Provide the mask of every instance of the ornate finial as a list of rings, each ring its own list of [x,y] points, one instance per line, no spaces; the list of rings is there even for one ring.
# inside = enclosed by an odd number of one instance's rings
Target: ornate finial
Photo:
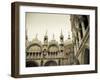
[[[47,31],[47,29],[44,37],[44,41],[48,41]]]
[[[63,41],[64,37],[62,32],[62,28],[61,31],[60,40]]]

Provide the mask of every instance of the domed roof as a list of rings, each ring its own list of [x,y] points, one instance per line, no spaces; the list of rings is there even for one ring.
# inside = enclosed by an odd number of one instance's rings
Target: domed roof
[[[65,40],[64,44],[65,46],[71,44],[72,44],[72,38],[71,40],[70,35],[68,35],[68,39],[66,40]]]
[[[56,40],[51,40],[49,43],[48,51],[49,50],[51,52],[57,52],[59,50],[58,43]]]
[[[33,46],[29,46],[31,47],[27,50],[30,52],[41,52],[41,50],[42,50],[40,46],[36,45],[31,45]]]
[[[58,47],[58,42],[55,40],[51,40],[49,43],[49,45],[57,45]]]
[[[37,39],[33,39],[31,43],[41,44],[40,45],[42,44],[41,41],[40,41]]]
[[[49,52],[57,52],[59,50],[57,46],[53,46],[49,47]]]
[[[72,44],[72,40],[70,39],[66,39],[68,40],[65,40],[64,44],[65,46],[71,44]]]
[[[40,41],[37,39],[33,39],[30,43],[30,44],[27,49],[29,52],[40,52],[42,47],[42,45],[41,41]]]
[[[54,35],[53,33],[53,38],[49,43],[49,47],[50,45],[54,45],[58,46],[58,42],[54,39]]]
[[[39,44],[37,45],[42,46],[42,44],[40,40],[39,41],[36,35],[36,39],[35,37],[31,42],[31,44]]]
[[[31,52],[40,52],[42,49],[42,45],[41,41],[39,41],[37,37],[35,38],[30,42],[28,47],[27,48],[28,51]]]

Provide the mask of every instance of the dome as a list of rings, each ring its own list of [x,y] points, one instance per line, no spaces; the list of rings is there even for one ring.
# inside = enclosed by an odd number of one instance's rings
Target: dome
[[[49,48],[49,52],[57,52],[58,51],[58,47],[56,46],[50,46]]]
[[[54,45],[58,46],[58,43],[55,39],[54,35],[53,33],[53,38],[49,43],[49,47],[50,45]]]
[[[72,44],[72,40],[70,39],[66,39],[68,40],[65,40],[64,44],[65,46],[71,44]]]
[[[68,35],[68,39],[66,41],[65,39],[64,45],[66,46],[72,44],[72,38],[71,40],[70,35]]]
[[[36,44],[40,46],[42,46],[41,40],[40,42],[37,38],[35,39],[33,39],[31,43],[32,44]]]
[[[41,47],[38,45],[31,45],[29,49],[27,50],[30,52],[41,52]]]
[[[49,50],[51,52],[57,52],[59,50],[58,43],[56,40],[51,40],[49,43],[48,51]]]
[[[49,43],[49,45],[54,45],[58,46],[58,42],[55,40],[51,40]]]
[[[40,52],[42,49],[42,45],[41,41],[40,41],[36,38],[34,39],[30,42],[30,44],[27,48],[28,51],[31,52]]]

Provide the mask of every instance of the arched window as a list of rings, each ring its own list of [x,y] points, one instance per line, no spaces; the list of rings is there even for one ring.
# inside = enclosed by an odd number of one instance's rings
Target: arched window
[[[32,52],[30,52],[30,56],[32,56]]]
[[[35,53],[33,51],[33,56],[35,56]]]
[[[41,52],[39,52],[39,56],[41,56]]]

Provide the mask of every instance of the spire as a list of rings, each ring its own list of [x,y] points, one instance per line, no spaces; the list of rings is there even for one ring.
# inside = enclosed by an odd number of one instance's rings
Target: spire
[[[38,35],[37,33],[35,38],[38,39]]]
[[[44,40],[45,42],[49,42],[48,41],[47,31],[45,33]]]
[[[62,28],[61,30],[60,41],[62,42],[64,38],[62,31]]]
[[[53,33],[53,41],[55,37]]]
[[[47,31],[48,33],[47,29],[45,34],[47,37]]]
[[[70,34],[68,32],[68,39],[70,39]]]
[[[47,45],[48,45],[48,41],[47,30],[46,30],[44,38],[44,44]]]
[[[62,32],[62,28],[61,31],[61,35],[63,35]]]
[[[63,37],[62,28],[61,31],[61,35],[59,36]]]
[[[48,36],[47,35],[47,31],[46,29],[45,36],[43,37],[47,38]]]

